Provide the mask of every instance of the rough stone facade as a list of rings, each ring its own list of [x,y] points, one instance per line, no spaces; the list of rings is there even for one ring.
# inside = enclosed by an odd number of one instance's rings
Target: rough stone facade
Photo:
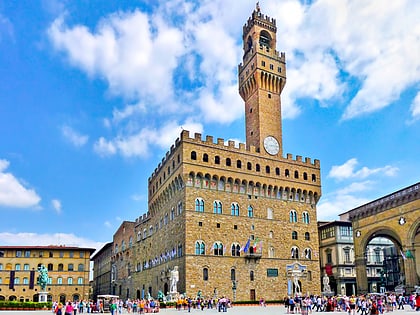
[[[244,59],[239,68],[240,94],[245,100],[247,144],[240,144],[236,147],[234,141],[215,140],[210,135],[203,139],[201,134],[190,135],[188,131],[183,131],[149,179],[149,206],[148,213],[138,218],[135,224],[136,240],[132,264],[136,269],[131,275],[131,297],[145,297],[148,293],[156,297],[159,291],[166,295],[170,288],[170,274],[176,265],[179,271],[177,291],[195,297],[199,292],[205,296],[228,296],[234,300],[254,300],[263,296],[268,300],[275,300],[296,292],[314,294],[320,292],[320,283],[316,213],[316,205],[321,195],[320,161],[288,154],[283,158],[280,95],[285,83],[285,56],[275,51],[276,35],[275,20],[262,15],[258,6],[244,28]],[[274,137],[278,145],[268,149],[265,141],[268,136]]]
[[[132,296],[132,292],[133,284],[131,275],[134,269],[133,263],[135,254],[135,250],[134,246],[135,242],[135,237],[134,230],[135,222],[129,221],[123,221],[113,237],[113,247],[111,255],[111,294],[127,298]]]

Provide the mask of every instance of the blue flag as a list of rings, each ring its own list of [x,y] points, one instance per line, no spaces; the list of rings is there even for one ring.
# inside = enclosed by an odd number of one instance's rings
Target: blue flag
[[[243,251],[246,253],[249,249],[250,245],[250,240],[249,238],[245,246]]]

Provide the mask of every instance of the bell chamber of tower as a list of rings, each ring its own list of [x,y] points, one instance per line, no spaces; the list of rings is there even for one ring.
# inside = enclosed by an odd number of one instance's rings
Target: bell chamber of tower
[[[244,53],[242,63],[238,66],[239,84],[239,92],[245,103],[246,139],[246,143],[247,147],[254,146],[259,153],[264,151],[270,155],[281,157],[283,152],[282,143],[281,102],[280,96],[286,82],[286,74],[285,53],[279,53],[276,49],[276,35],[277,29],[276,24],[276,20],[262,14],[258,5],[243,28],[243,51]]]

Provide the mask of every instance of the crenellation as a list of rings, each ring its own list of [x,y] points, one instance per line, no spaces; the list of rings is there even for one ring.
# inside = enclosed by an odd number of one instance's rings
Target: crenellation
[[[234,148],[235,146],[235,141],[233,140],[228,140],[228,147]]]
[[[298,162],[302,162],[302,156],[298,155],[296,157],[296,161]]]
[[[217,145],[222,145],[220,146],[224,145],[224,139],[222,138],[218,138],[217,141]]]
[[[291,153],[287,153],[286,155],[286,159],[291,160],[293,160],[293,155]]]
[[[245,143],[239,143],[239,150],[244,151],[246,151],[246,147]]]
[[[194,133],[194,139],[198,141],[202,141],[202,134],[200,133]]]
[[[213,144],[213,136],[207,135],[206,136],[206,142],[209,143]]]
[[[305,157],[305,163],[307,164],[311,164],[311,158],[307,157]]]

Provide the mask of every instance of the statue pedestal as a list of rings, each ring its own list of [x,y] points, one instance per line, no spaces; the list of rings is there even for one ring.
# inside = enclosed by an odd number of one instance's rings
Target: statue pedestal
[[[335,292],[330,290],[326,291],[321,292],[322,296],[329,297],[331,297],[335,295]]]
[[[39,302],[47,302],[47,300],[48,292],[40,292],[38,293],[39,297]]]

